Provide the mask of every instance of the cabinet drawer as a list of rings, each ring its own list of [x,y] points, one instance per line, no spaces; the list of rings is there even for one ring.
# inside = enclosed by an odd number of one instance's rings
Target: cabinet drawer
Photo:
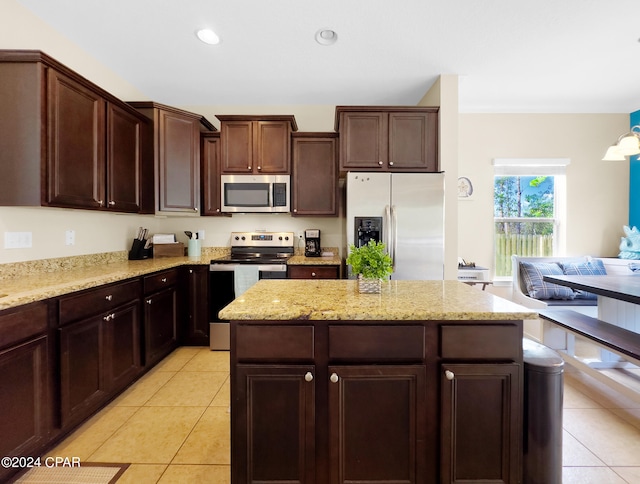
[[[344,325],[329,326],[329,360],[342,360],[359,361],[364,360],[387,361],[410,361],[423,360],[425,356],[425,342],[424,327],[411,325],[375,325],[366,326]]]
[[[101,287],[73,296],[66,296],[59,299],[59,312],[60,326],[75,320],[80,319],[112,309],[128,302],[139,298],[140,284],[138,278],[127,282]]]
[[[12,309],[8,309],[0,312],[0,348],[7,346],[36,335],[45,332],[48,326],[48,317],[47,304],[43,302],[38,302]]]
[[[469,359],[503,359],[520,361],[522,357],[522,331],[517,325],[485,325],[477,324],[472,326],[468,325],[442,325],[440,329],[440,350],[442,358]]]
[[[288,277],[292,279],[338,279],[338,266],[309,266],[301,265],[297,266],[293,265],[294,266],[288,266]]]
[[[286,360],[314,360],[314,326],[282,325],[261,325],[238,325],[236,332],[236,352],[238,360],[246,361],[271,359]]]
[[[172,270],[170,271],[166,271],[150,275],[144,277],[144,293],[149,294],[160,290],[166,287],[177,284],[177,270]]]

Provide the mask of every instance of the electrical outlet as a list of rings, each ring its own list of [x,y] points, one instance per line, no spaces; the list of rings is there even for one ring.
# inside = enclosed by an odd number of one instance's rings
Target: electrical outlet
[[[65,245],[70,246],[75,245],[75,231],[73,230],[67,230],[65,233]]]

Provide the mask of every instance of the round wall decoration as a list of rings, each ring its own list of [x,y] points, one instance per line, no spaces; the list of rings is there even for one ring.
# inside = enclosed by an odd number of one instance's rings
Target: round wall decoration
[[[458,198],[467,198],[471,196],[473,192],[473,187],[472,183],[469,178],[465,177],[458,177]]]

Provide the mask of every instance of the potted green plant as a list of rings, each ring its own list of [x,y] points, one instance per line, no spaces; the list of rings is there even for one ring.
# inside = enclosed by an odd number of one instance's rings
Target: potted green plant
[[[371,293],[377,293],[381,292],[381,282],[393,272],[393,263],[391,258],[387,253],[385,243],[370,240],[367,244],[360,247],[351,244],[349,248],[349,254],[345,262],[351,266],[352,273],[358,274],[358,286],[360,292]]]

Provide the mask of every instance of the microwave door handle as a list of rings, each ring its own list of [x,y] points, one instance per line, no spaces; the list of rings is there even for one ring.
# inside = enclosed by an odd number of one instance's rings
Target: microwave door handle
[[[270,183],[269,185],[270,189],[268,191],[268,207],[272,207],[274,206],[274,202],[275,194],[274,196],[275,188],[275,183]]]

